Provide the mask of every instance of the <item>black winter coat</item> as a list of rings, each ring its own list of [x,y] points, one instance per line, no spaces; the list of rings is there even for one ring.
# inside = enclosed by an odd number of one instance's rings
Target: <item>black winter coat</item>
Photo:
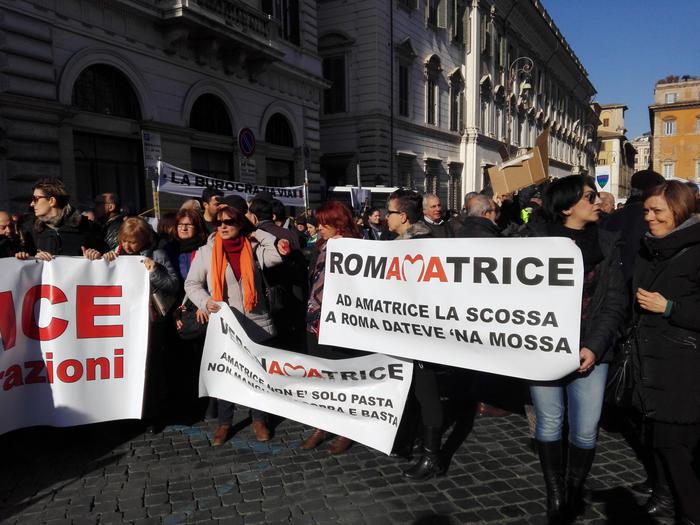
[[[646,417],[660,422],[685,424],[700,422],[700,218],[694,217],[663,238],[645,237],[636,261],[633,284],[635,290],[639,288],[659,293],[674,304],[669,317],[641,309],[635,301],[634,318],[638,326],[634,357],[635,387],[633,401]],[[689,248],[673,260],[671,258],[685,248]]]
[[[499,227],[489,219],[482,217],[467,216],[463,219],[461,227],[455,231],[455,237],[460,238],[497,238],[502,236]]]
[[[38,251],[44,251],[56,256],[60,255],[67,256],[83,256],[81,247],[96,249],[101,252],[105,252],[105,246],[102,239],[99,226],[91,222],[77,210],[72,210],[56,229],[49,227],[39,220],[35,221],[31,234],[31,241],[32,247],[28,247],[31,253]]]
[[[597,283],[592,297],[583,316],[581,327],[580,348],[587,347],[596,355],[596,363],[607,363],[611,362],[613,355],[612,349],[619,337],[626,317],[627,307],[627,295],[622,271],[621,254],[623,243],[618,233],[598,229],[598,242],[604,258],[598,265],[597,272]],[[552,236],[549,223],[528,223],[523,232],[524,236]]]

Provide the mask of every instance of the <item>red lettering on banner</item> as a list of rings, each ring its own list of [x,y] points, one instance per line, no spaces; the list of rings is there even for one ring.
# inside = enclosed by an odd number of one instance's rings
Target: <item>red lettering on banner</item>
[[[436,278],[441,282],[447,282],[447,277],[443,267],[440,261],[439,257],[432,256],[429,260],[422,281],[424,282],[429,281],[434,278]]]
[[[82,377],[83,371],[83,367],[81,362],[75,359],[68,359],[59,363],[56,372],[56,376],[61,382],[70,383],[76,382]],[[68,369],[72,369],[72,373],[68,375]]]
[[[54,381],[53,360],[53,353],[51,352],[47,352],[46,354],[46,358],[47,378],[49,383],[52,384]]]
[[[7,391],[16,386],[20,386],[24,384],[23,382],[22,371],[19,365],[13,365],[5,371],[4,376],[5,380],[3,384],[3,390]]]
[[[120,316],[120,304],[94,304],[95,297],[122,297],[122,286],[104,286],[78,285],[76,291],[76,330],[78,339],[95,338],[123,337],[123,325],[119,324],[113,325],[95,325],[95,317],[102,316]]]
[[[277,361],[272,361],[272,362],[268,371],[269,374],[272,374],[285,375],[282,371],[281,367]]]
[[[399,281],[403,280],[402,279],[400,268],[399,259],[395,256],[391,261],[385,279],[388,280],[394,278]]]
[[[123,349],[115,349],[114,352],[115,357],[114,360],[114,378],[124,378],[123,361],[123,353],[124,353]]]
[[[15,346],[16,340],[16,318],[14,308],[14,302],[11,291],[0,292],[0,336],[4,349],[7,350]]]
[[[25,369],[29,370],[25,378],[25,384],[31,384],[46,383],[48,379],[40,373],[44,370],[44,362],[39,360],[34,361],[28,361],[24,363]]]
[[[68,300],[62,290],[52,285],[36,285],[28,290],[24,298],[22,310],[22,326],[24,334],[28,337],[36,340],[47,341],[52,340],[60,336],[66,329],[68,325],[68,321],[58,318],[53,317],[46,327],[39,327],[34,312],[36,302],[42,299],[48,299],[52,305],[63,303]]]

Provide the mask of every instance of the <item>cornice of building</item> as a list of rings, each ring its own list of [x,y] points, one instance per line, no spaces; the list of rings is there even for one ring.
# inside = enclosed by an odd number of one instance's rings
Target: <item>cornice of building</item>
[[[650,112],[655,112],[668,110],[683,109],[687,109],[695,107],[700,107],[700,99],[695,100],[683,101],[666,104],[654,104],[649,106]]]

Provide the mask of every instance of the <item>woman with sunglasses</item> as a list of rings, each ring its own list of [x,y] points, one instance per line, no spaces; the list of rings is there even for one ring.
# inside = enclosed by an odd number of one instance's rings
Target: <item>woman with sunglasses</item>
[[[98,226],[90,221],[77,210],[69,204],[69,196],[62,181],[52,178],[47,178],[39,181],[32,188],[31,206],[35,217],[30,234],[27,239],[27,250],[18,252],[15,256],[19,259],[26,259],[33,255],[38,259],[48,261],[59,255],[68,256],[84,256],[91,260],[100,258],[105,248]]]
[[[274,236],[261,230],[257,230],[241,212],[230,206],[224,205],[218,209],[214,225],[217,229],[205,245],[199,248],[192,262],[184,284],[186,295],[206,315],[220,310],[219,302],[224,301],[233,309],[250,321],[267,337],[275,336],[275,332],[266,301],[262,269],[280,264],[282,259]],[[226,441],[233,421],[234,403],[218,399],[218,426],[212,444],[217,447]],[[253,430],[258,441],[269,441],[269,431],[266,425],[264,412],[252,409]]]
[[[594,182],[589,176],[573,175],[553,181],[545,191],[542,210],[545,221],[529,225],[526,231],[533,236],[568,237],[580,248],[583,256],[583,289],[579,351],[580,365],[577,371],[557,381],[531,383],[530,391],[536,414],[536,443],[547,491],[547,515],[550,524],[571,522],[583,509],[583,485],[593,462],[609,362],[612,357],[612,348],[625,317],[626,297],[622,272],[619,234],[598,229],[599,204]],[[569,423],[567,474],[565,481],[562,463],[563,452],[562,433],[566,411]]]
[[[317,244],[316,258],[309,266],[311,275],[310,282],[310,294],[307,310],[307,351],[311,355],[327,359],[342,359],[356,357],[362,354],[352,350],[319,344],[318,340],[325,275],[326,248],[328,240],[345,237],[356,238],[362,238],[361,230],[350,209],[345,205],[336,201],[328,201],[316,210],[315,217],[318,224],[318,231],[321,239]],[[329,436],[323,429],[316,429],[299,447],[305,450],[314,449]],[[336,436],[329,446],[329,452],[334,455],[344,453],[354,442],[345,436]]]

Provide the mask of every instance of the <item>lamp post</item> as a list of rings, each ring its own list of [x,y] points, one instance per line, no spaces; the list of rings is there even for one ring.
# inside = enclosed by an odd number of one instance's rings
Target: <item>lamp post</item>
[[[512,139],[513,114],[512,113],[511,95],[517,90],[517,96],[524,97],[532,88],[530,81],[531,74],[534,67],[534,63],[532,59],[525,56],[521,56],[512,61],[508,69],[507,82],[507,88],[508,90],[506,94],[508,127],[507,130],[507,142],[506,147],[510,155],[510,150]],[[514,87],[514,82],[518,82],[522,76],[524,81]]]

